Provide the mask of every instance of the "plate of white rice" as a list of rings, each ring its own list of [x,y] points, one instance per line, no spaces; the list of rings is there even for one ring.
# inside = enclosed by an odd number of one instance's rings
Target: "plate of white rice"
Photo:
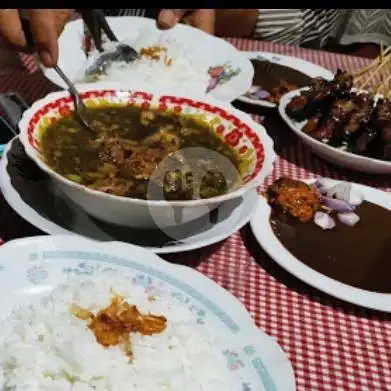
[[[99,53],[92,47],[88,47],[88,59],[86,55],[86,33],[82,20],[76,20],[68,23],[59,39],[59,65],[71,80],[76,83],[95,82],[119,82],[125,87],[131,87],[133,82],[145,82],[184,88],[199,93],[208,93],[220,100],[230,102],[243,94],[251,87],[254,71],[250,61],[245,55],[225,40],[218,38],[186,25],[180,24],[169,30],[162,31],[157,28],[154,20],[147,18],[125,16],[121,17],[108,17],[107,20],[120,42],[129,44],[140,53],[144,53],[139,60],[129,64],[125,63],[114,63],[101,75],[93,79],[85,77],[85,71],[97,57]],[[45,76],[55,84],[66,89],[65,84],[53,69],[43,69]],[[158,47],[164,51],[164,55],[153,57],[144,54],[152,47]],[[105,52],[113,50],[114,45],[106,39],[104,43]]]
[[[276,342],[256,327],[250,316],[240,302],[222,288],[193,269],[170,264],[147,250],[127,244],[116,242],[103,243],[67,236],[44,236],[12,241],[0,248],[0,290],[1,294],[0,337],[0,390],[101,391],[164,391],[295,391],[295,380],[290,362]],[[134,332],[127,337],[132,350],[131,360],[118,345],[102,346],[86,321],[76,316],[72,309],[75,305],[96,314],[110,305],[113,295],[119,296],[146,316],[154,315],[166,318],[166,325],[163,331],[150,335]]]

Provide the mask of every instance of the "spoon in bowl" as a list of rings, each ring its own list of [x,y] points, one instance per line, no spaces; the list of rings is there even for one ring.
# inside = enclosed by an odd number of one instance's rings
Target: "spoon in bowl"
[[[92,134],[96,135],[96,131],[91,127],[82,115],[82,111],[86,109],[83,99],[72,82],[65,74],[58,65],[54,65],[53,68],[62,79],[68,86],[68,90],[72,97],[74,102],[74,110],[76,117],[81,125],[87,129]]]

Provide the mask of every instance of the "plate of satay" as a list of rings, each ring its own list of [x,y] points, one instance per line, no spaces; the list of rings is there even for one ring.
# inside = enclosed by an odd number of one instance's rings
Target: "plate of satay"
[[[331,81],[321,78],[312,79],[310,86],[289,92],[281,98],[279,105],[279,112],[282,118],[308,148],[322,158],[334,164],[360,172],[375,174],[391,174],[391,168],[391,57],[391,49],[386,49],[368,66],[353,74],[346,71],[338,70]]]

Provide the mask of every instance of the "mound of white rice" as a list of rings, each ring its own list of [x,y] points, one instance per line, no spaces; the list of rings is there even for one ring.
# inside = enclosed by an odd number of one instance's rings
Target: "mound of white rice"
[[[133,82],[140,82],[157,83],[160,85],[169,85],[175,87],[182,87],[197,93],[204,93],[207,88],[209,79],[208,70],[205,66],[200,65],[200,61],[196,59],[191,55],[191,51],[179,42],[166,34],[156,29],[154,30],[147,29],[140,31],[138,38],[134,41],[121,41],[128,44],[139,52],[142,48],[146,48],[155,45],[167,49],[166,55],[173,60],[169,67],[164,61],[163,55],[160,60],[154,60],[144,57],[132,63],[117,62],[113,62],[107,71],[107,74],[99,76],[98,81],[107,82],[118,82],[131,84]],[[99,55],[98,51],[93,51],[86,63],[83,72]],[[103,45],[106,53],[115,50],[117,43],[109,42]],[[89,81],[81,75],[78,81]]]
[[[209,326],[198,326],[191,312],[168,293],[159,293],[152,302],[148,300],[149,295],[142,286],[133,284],[116,274],[106,275],[87,280],[71,279],[69,283],[54,290],[50,296],[18,309],[0,325],[0,390],[18,390],[83,391],[91,390],[100,391],[226,391],[236,389],[235,380],[228,369],[214,332]],[[110,305],[113,291],[124,296],[129,304],[135,304],[141,312],[165,316],[167,320],[167,329],[160,334],[149,336],[143,336],[135,333],[130,336],[134,358],[131,363],[119,346],[105,348],[97,342],[93,333],[86,325],[86,321],[80,320],[70,313],[69,306],[75,303],[94,312]]]

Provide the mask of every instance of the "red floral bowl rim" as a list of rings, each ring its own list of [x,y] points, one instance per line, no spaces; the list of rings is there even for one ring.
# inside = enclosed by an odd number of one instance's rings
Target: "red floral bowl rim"
[[[126,203],[144,205],[165,206],[169,205],[176,206],[192,206],[214,204],[234,199],[243,195],[248,191],[261,185],[266,176],[272,172],[276,155],[273,149],[273,142],[262,125],[256,122],[247,114],[236,109],[229,103],[219,101],[209,96],[190,93],[174,88],[152,86],[145,83],[124,89],[117,83],[95,83],[94,85],[88,84],[80,84],[76,86],[83,96],[90,94],[98,95],[104,91],[113,90],[113,97],[116,94],[137,92],[145,95],[153,103],[157,103],[162,96],[168,96],[198,103],[224,112],[230,117],[235,118],[249,129],[253,138],[257,140],[262,145],[263,153],[263,161],[258,170],[248,182],[222,195],[205,199],[200,199],[184,201],[146,200],[113,195],[90,189],[83,185],[73,182],[54,171],[41,159],[39,150],[34,145],[33,136],[37,131],[39,121],[51,109],[55,108],[54,102],[64,98],[70,98],[68,90],[50,93],[43,98],[35,102],[29,109],[25,111],[19,123],[20,132],[19,138],[27,154],[43,171],[63,184],[101,199],[110,199]],[[37,121],[32,126],[32,122]]]

